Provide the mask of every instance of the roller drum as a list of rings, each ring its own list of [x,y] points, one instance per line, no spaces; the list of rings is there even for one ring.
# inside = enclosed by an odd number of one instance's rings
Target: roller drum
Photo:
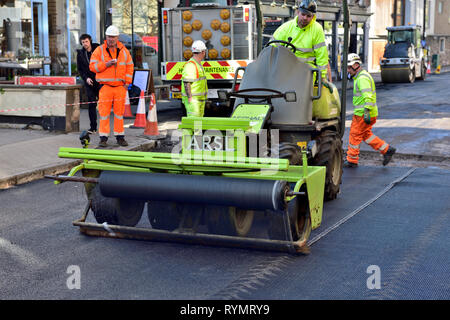
[[[285,193],[289,186],[285,181],[230,178],[218,176],[206,176],[159,173],[145,173],[104,171],[99,178],[100,190],[105,197],[131,198],[149,201],[155,200],[197,204],[230,206],[252,210],[283,210],[285,206]]]

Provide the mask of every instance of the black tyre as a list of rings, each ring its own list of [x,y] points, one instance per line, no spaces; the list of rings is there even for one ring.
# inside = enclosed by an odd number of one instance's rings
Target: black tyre
[[[287,207],[291,232],[293,241],[306,240],[309,238],[311,231],[311,221],[309,204],[307,195],[303,196],[298,196],[289,202]],[[268,234],[270,239],[277,240],[288,240],[282,215],[278,212],[270,212],[269,217],[269,225]]]
[[[174,202],[156,201],[152,201],[147,203],[147,213],[148,219],[153,228],[171,231],[175,230],[179,225],[181,218],[182,214],[180,208],[178,204]]]
[[[422,61],[421,66],[421,76],[417,79],[421,80],[425,80],[426,78],[427,68],[426,64]]]
[[[209,206],[205,209],[205,213],[207,221],[208,230],[210,233],[222,235],[236,236],[245,237],[250,230],[253,222],[254,215],[254,211],[241,209],[233,207],[213,206]]]
[[[301,149],[294,143],[286,142],[282,142],[279,144],[278,157],[282,159],[287,159],[289,160],[289,164],[294,165],[301,165],[302,163],[302,156]]]
[[[131,226],[135,226],[141,218],[145,202],[141,200],[132,199],[116,198],[105,197],[101,194],[99,185],[97,184],[92,190],[90,195],[91,199],[91,208],[98,223],[106,223],[114,225]]]
[[[410,83],[414,83],[415,81],[415,69],[414,66],[411,70],[410,68],[409,75],[409,81]]]
[[[340,186],[342,182],[343,164],[343,157],[342,140],[337,132],[326,130],[320,134],[317,139],[318,153],[312,160],[312,165],[321,166],[326,166],[326,174],[324,196],[325,201],[332,200],[336,198],[340,190]]]

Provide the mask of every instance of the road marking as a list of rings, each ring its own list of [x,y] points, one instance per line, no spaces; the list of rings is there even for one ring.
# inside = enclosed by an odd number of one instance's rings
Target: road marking
[[[11,243],[10,241],[0,237],[0,250],[6,251],[9,254],[16,260],[25,265],[34,268],[42,268],[46,264],[39,258],[31,252]]]

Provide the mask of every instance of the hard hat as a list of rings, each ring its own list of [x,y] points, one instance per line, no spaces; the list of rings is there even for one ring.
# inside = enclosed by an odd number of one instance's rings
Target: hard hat
[[[299,10],[302,12],[306,13],[315,14],[317,11],[317,5],[315,1],[313,0],[301,0],[298,6]]]
[[[192,52],[195,53],[199,53],[207,50],[205,43],[201,40],[195,40],[192,46]]]
[[[110,26],[106,29],[105,35],[108,36],[119,36],[119,30],[116,26],[112,25]]]
[[[347,63],[348,66],[352,66],[356,63],[362,64],[362,62],[358,54],[354,53],[350,53],[348,56]]]

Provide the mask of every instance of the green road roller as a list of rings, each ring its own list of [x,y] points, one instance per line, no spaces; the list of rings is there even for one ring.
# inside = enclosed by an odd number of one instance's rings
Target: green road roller
[[[332,200],[338,195],[341,183],[343,159],[342,138],[345,127],[345,98],[346,80],[343,84],[341,102],[336,88],[333,84],[322,85],[318,70],[300,61],[294,54],[296,49],[289,42],[271,41],[260,53],[255,61],[235,73],[244,72],[238,90],[218,92],[221,99],[235,102],[230,117],[183,117],[179,125],[180,142],[170,153],[93,149],[89,148],[89,135],[81,134],[83,148],[59,148],[59,157],[83,160],[66,175],[50,176],[57,184],[67,181],[83,182],[88,200],[81,218],[73,222],[86,235],[187,243],[300,253],[309,253],[307,242],[311,232],[321,225],[324,200]],[[344,0],[347,21],[344,25],[348,30],[348,9]],[[348,46],[348,36],[345,32],[344,45]],[[145,211],[148,222],[141,218]],[[346,51],[344,53],[344,68],[346,68]],[[87,218],[90,212],[95,219]]]

